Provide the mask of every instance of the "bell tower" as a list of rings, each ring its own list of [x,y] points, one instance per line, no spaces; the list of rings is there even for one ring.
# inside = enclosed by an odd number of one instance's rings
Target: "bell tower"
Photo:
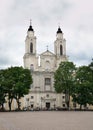
[[[62,32],[60,27],[59,27],[56,34],[56,41],[54,43],[54,50],[57,57],[62,57],[60,56],[66,55],[66,41],[63,37],[63,32]]]
[[[56,33],[56,39],[54,43],[54,52],[56,56],[57,64],[57,68],[59,64],[62,60],[63,61],[67,60],[66,53],[66,41],[63,37],[63,33],[59,25],[57,32]]]
[[[25,43],[25,53],[27,53],[33,55],[33,54],[36,55],[36,37],[34,35],[34,30],[31,24],[31,20],[30,23],[30,25],[28,29],[26,38]]]
[[[30,25],[27,31],[27,34],[25,42],[25,53],[23,58],[24,60],[24,67],[29,69],[34,68],[32,69],[36,69],[37,65],[36,54],[36,36],[34,34],[34,30],[32,26],[31,22],[30,20]]]

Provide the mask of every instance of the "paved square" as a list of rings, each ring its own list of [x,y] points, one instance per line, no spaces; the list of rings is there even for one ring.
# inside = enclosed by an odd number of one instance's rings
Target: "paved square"
[[[72,112],[58,111],[42,111],[38,112],[39,111],[35,112],[7,112],[5,113],[1,112],[0,115],[0,130],[93,130],[93,112],[78,112],[70,111]]]

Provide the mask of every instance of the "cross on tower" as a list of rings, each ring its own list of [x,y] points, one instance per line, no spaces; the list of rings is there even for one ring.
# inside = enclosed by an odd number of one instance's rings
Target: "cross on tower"
[[[46,46],[47,48],[47,52],[48,50],[48,45]]]
[[[58,27],[60,27],[60,21],[58,24]]]
[[[30,18],[30,27],[32,24],[32,20]]]

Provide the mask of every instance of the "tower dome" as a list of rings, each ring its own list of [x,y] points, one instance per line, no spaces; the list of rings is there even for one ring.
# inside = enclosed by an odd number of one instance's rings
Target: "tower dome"
[[[60,27],[59,26],[57,33],[58,35],[58,33],[62,33],[62,31]]]
[[[28,31],[34,31],[31,25],[30,25],[28,29]]]
[[[30,21],[30,25],[28,29],[28,31],[34,31],[34,28],[33,30],[31,23],[31,19]]]

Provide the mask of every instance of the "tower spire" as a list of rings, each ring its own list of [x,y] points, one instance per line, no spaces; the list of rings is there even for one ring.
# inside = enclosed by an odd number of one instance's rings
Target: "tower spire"
[[[32,27],[32,20],[30,18],[30,27],[29,25],[28,31],[34,31]]]
[[[59,25],[57,32],[57,34],[60,33],[62,33],[62,31]]]
[[[30,27],[32,24],[32,20],[30,18]]]
[[[46,47],[48,52],[48,45]]]
[[[58,28],[60,28],[60,21],[58,24]]]

